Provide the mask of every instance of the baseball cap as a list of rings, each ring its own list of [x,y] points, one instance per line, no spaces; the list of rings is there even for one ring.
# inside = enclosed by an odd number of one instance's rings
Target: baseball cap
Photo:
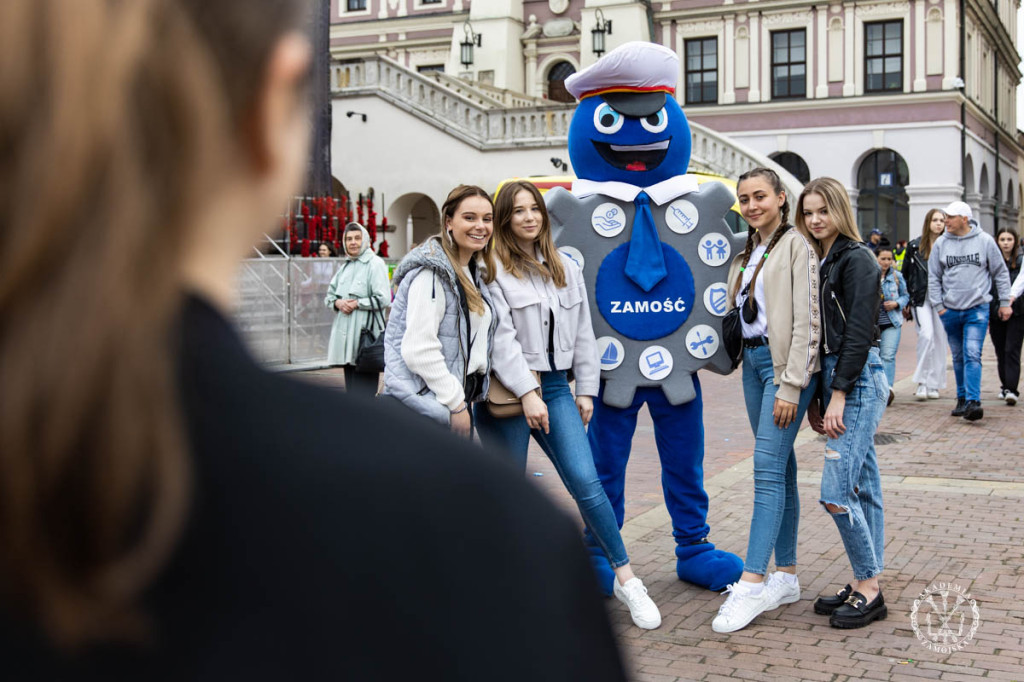
[[[948,216],[961,216],[970,220],[973,219],[973,215],[972,210],[968,204],[962,201],[954,201],[947,206],[944,210],[944,213]]]

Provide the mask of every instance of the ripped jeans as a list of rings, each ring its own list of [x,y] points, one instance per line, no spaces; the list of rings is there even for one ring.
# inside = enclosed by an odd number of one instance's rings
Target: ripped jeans
[[[829,438],[826,444],[820,503],[843,507],[842,512],[830,512],[837,526],[856,580],[868,580],[883,571],[884,519],[880,476],[873,438],[885,410],[889,387],[878,352],[873,347],[853,389],[847,394],[843,420],[846,430],[838,439]],[[831,387],[838,356],[832,353],[823,358],[822,379],[826,401],[831,397]]]

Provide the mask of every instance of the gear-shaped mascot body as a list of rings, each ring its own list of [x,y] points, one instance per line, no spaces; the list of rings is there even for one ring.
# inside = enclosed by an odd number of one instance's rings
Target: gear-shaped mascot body
[[[569,154],[578,178],[570,192],[558,187],[545,197],[559,249],[581,264],[589,291],[602,371],[601,392],[588,433],[600,477],[621,527],[624,515],[624,480],[639,408],[646,403],[651,414],[662,467],[663,488],[676,542],[677,574],[682,579],[717,591],[739,579],[743,563],[738,556],[717,549],[708,540],[708,498],[703,486],[704,441],[701,393],[696,371],[703,368],[727,374],[732,369],[720,338],[722,317],[726,311],[726,278],[732,252],[743,247],[744,238],[734,236],[723,218],[735,201],[729,189],[715,181],[698,186],[695,176],[686,175],[692,140],[686,117],[673,96],[679,63],[676,53],[656,44],[635,42],[622,45],[566,81],[568,91],[580,100],[569,129]],[[592,557],[604,590],[611,594],[613,574],[600,549],[590,541]]]

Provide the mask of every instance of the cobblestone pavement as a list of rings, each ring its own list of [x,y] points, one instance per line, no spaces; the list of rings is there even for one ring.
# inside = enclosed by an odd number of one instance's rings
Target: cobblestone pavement
[[[886,570],[880,579],[889,609],[888,619],[857,630],[836,630],[812,610],[815,596],[841,588],[852,575],[833,521],[817,504],[824,444],[808,427],[802,431],[796,445],[802,506],[799,542],[801,600],[760,616],[746,629],[730,634],[715,634],[709,625],[725,597],[679,581],[674,572],[673,541],[660,487],[660,472],[651,423],[645,411],[638,426],[627,479],[627,515],[623,534],[636,573],[642,577],[663,613],[663,625],[655,632],[633,627],[625,608],[612,599],[607,604],[633,679],[654,682],[737,679],[768,680],[976,680],[982,678],[1024,681],[1024,607],[1018,597],[1024,589],[1024,437],[1024,403],[1011,408],[995,398],[999,388],[991,346],[986,338],[983,383],[984,419],[973,424],[949,415],[956,392],[951,370],[942,399],[920,403],[913,400],[916,329],[906,325],[897,361],[896,400],[886,412],[879,430],[878,454],[886,508]],[[717,546],[745,556],[752,504],[752,438],[742,401],[739,372],[727,377],[703,373],[706,435],[705,481],[711,500],[711,538]],[[527,474],[573,515],[576,510],[544,454],[532,446]],[[978,623],[971,640],[944,653],[921,642],[944,632],[950,642],[965,638]],[[958,591],[976,601],[977,619],[967,600],[954,611]],[[313,380],[337,382],[329,373],[314,373]],[[931,602],[920,600],[921,592],[937,587]],[[948,590],[945,606],[939,590]]]

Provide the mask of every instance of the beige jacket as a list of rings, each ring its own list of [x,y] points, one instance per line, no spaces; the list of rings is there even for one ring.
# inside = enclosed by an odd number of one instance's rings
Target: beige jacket
[[[775,245],[758,275],[763,280],[767,311],[768,335],[774,370],[774,383],[778,386],[777,397],[792,403],[798,403],[802,389],[807,387],[812,377],[820,368],[819,349],[821,334],[821,318],[819,304],[819,261],[813,248],[795,228],[791,228]],[[734,287],[741,274],[742,252],[731,264],[728,276],[729,289],[728,304],[730,309],[735,307]],[[754,235],[755,244],[759,243],[759,235]]]

